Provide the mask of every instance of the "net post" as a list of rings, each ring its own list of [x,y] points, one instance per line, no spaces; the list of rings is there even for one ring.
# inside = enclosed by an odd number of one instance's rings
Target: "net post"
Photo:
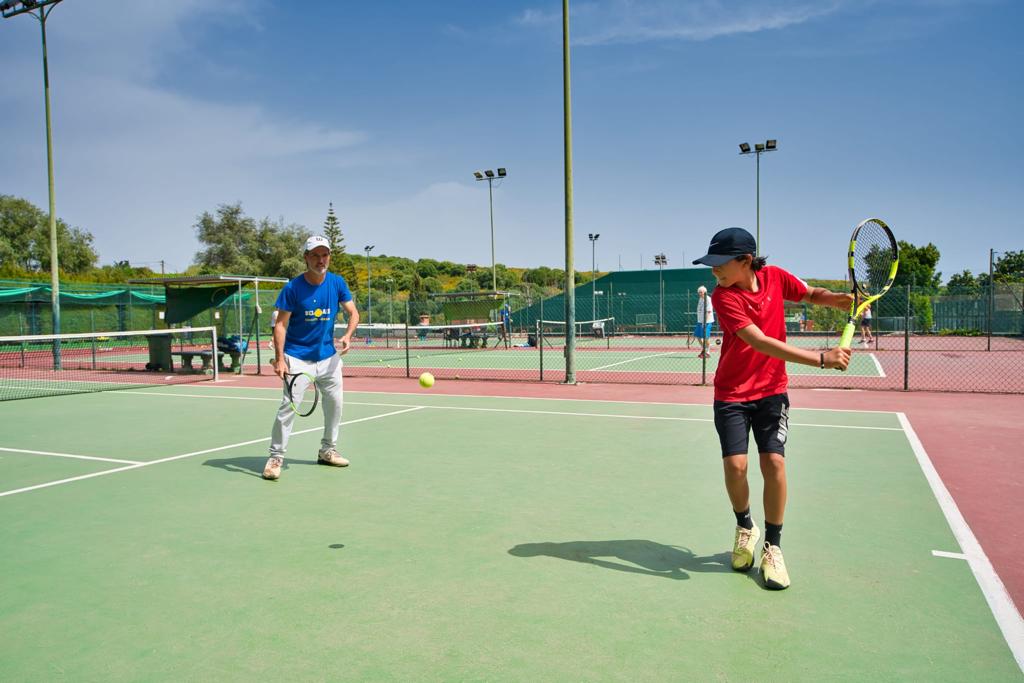
[[[911,290],[911,284],[906,284],[906,300],[904,330],[904,376],[903,387],[904,391],[909,391],[909,362],[910,334]]]
[[[260,344],[260,319],[261,307],[259,295],[259,279],[255,279],[255,337],[256,347],[257,369],[256,375],[262,375],[262,366]]]
[[[211,326],[212,342],[212,355],[213,377],[214,382],[219,381],[219,365],[217,331],[216,326]]]
[[[544,346],[543,333],[543,325],[541,320],[535,321],[536,329],[536,335],[535,337],[537,342],[539,354],[539,381],[543,382],[544,378],[543,351]]]

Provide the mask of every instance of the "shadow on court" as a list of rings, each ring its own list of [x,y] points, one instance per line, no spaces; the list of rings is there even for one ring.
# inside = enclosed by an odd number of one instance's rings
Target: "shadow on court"
[[[202,465],[221,469],[230,472],[254,476],[261,478],[268,456],[246,456],[241,457],[222,459],[212,459],[205,461]],[[286,458],[283,465],[282,470],[286,470],[293,465],[317,465],[316,461],[291,460]]]
[[[690,579],[689,572],[712,573],[732,573],[730,562],[730,553],[726,552],[704,557],[697,556],[686,548],[665,545],[649,540],[611,540],[607,541],[579,541],[558,543],[550,542],[520,544],[509,550],[509,554],[519,557],[530,557],[545,556],[589,564],[608,569],[680,580]]]

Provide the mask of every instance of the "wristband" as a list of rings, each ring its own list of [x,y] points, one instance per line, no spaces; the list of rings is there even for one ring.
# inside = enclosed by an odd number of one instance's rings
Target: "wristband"
[[[819,354],[820,356],[819,361],[820,359],[820,368],[824,370],[825,366],[824,354],[823,352]]]

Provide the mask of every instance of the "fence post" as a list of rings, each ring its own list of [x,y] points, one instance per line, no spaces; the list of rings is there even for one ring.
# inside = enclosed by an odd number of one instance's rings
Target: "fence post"
[[[410,301],[406,300],[406,306],[405,325],[404,329],[405,335],[405,349],[406,371],[406,376],[407,378],[411,377],[410,362],[410,352],[409,347],[410,347],[409,324],[411,314],[410,307]]]
[[[905,321],[904,326],[905,330],[904,341],[904,391],[909,390],[909,362],[911,307],[911,284],[906,285],[906,300]]]
[[[989,290],[988,307],[987,344],[987,351],[991,351],[991,346],[994,306],[994,249],[990,249],[989,275],[988,286]]]

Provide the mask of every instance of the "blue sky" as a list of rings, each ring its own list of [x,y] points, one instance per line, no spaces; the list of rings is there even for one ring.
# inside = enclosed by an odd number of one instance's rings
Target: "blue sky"
[[[199,212],[239,200],[251,216],[279,218],[318,230],[333,200],[351,252],[373,243],[378,253],[489,264],[487,186],[473,181],[473,170],[507,166],[510,178],[494,190],[498,261],[519,267],[563,264],[562,123],[560,1],[308,2],[161,0],[65,0],[48,23],[59,216],[94,233],[102,261],[167,262],[172,269],[184,269],[198,247],[192,227]],[[576,264],[590,268],[589,232],[599,232],[598,269],[653,267],[653,254],[664,251],[672,268],[696,258],[719,227],[755,225],[754,160],[738,156],[737,142],[777,138],[780,151],[761,158],[762,244],[769,259],[807,277],[842,277],[842,252],[852,226],[869,215],[887,219],[902,240],[939,245],[943,274],[986,268],[988,249],[1024,249],[1020,202],[1024,176],[1017,152],[1024,116],[1024,4],[1015,0],[692,0],[595,0],[572,2]],[[39,25],[25,16],[0,22],[0,112],[0,191],[47,206]]]

